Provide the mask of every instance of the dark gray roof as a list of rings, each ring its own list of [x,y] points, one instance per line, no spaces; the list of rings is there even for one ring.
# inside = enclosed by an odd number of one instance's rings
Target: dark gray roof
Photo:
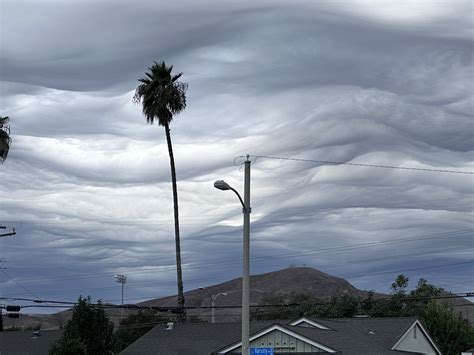
[[[45,330],[40,332],[38,337],[34,337],[32,331],[6,331],[0,332],[0,355],[43,355],[48,354],[50,348],[53,342],[60,338],[62,331],[56,330]]]
[[[121,354],[142,354],[185,355],[208,355],[226,345],[234,343],[240,340],[241,328],[241,323],[189,323],[185,324],[175,324],[173,330],[166,330],[166,325],[162,324],[155,327],[131,345],[121,352]],[[252,322],[250,328],[251,333],[260,331],[274,323],[270,321],[265,322]]]
[[[315,321],[323,325],[332,329],[342,331],[340,332],[352,336],[362,336],[370,339],[366,339],[372,343],[380,345],[384,349],[391,349],[400,338],[418,318],[414,317],[383,317],[381,318],[352,318],[316,320]]]
[[[417,318],[349,318],[325,320],[312,319],[332,330],[292,326],[287,323],[271,321],[251,323],[251,335],[261,331],[275,324],[335,350],[339,353],[351,355],[361,354],[372,355],[390,355],[414,354],[409,352],[393,351],[389,350],[414,322]],[[121,353],[127,355],[133,354],[200,355],[208,355],[240,342],[241,323],[197,323],[193,324],[175,324],[174,330],[166,330],[166,325],[159,325],[151,330]]]
[[[339,319],[331,321],[315,320],[315,321],[333,330],[327,330],[295,326],[283,325],[283,327],[344,354],[378,354],[382,355],[387,354],[413,354],[409,352],[394,351],[390,350],[396,342],[414,322],[416,318],[393,318],[394,323],[390,323],[390,318],[384,318],[358,319],[349,318],[347,319]]]

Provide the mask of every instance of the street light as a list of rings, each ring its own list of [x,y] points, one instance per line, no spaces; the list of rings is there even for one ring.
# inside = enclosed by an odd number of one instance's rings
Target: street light
[[[223,180],[218,180],[214,182],[214,187],[220,190],[232,190],[237,196],[242,204],[243,220],[243,265],[242,288],[242,354],[249,355],[249,322],[250,318],[249,295],[250,273],[249,272],[250,234],[250,215],[251,211],[250,204],[250,163],[251,165],[248,154],[245,163],[244,192],[244,201],[241,197],[238,192]]]
[[[198,289],[206,291],[211,301],[211,323],[215,323],[215,302],[220,295],[225,296],[229,295],[225,292],[219,293],[212,295],[209,292],[206,287],[201,287]]]
[[[15,229],[13,227],[12,232],[4,233],[5,234],[0,234],[0,237],[3,237],[16,235]],[[6,229],[6,226],[1,226],[0,224],[0,229]]]

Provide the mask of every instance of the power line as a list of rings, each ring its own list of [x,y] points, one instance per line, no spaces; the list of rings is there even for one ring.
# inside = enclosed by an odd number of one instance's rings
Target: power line
[[[132,304],[117,305],[109,304],[96,303],[91,305],[96,307],[107,308],[139,310],[148,310],[167,311],[178,310],[181,308],[177,306],[148,306]],[[420,301],[444,299],[453,299],[474,297],[474,291],[466,292],[454,294],[426,296],[418,296],[406,295],[402,300],[408,302],[415,301]],[[230,305],[208,306],[185,306],[184,308],[188,310],[207,309],[240,309],[242,305]],[[302,304],[294,303],[290,303],[286,304],[274,304],[252,305],[250,307],[258,309],[265,308],[284,308],[300,306]],[[36,308],[47,307],[51,308],[56,306],[48,305],[21,305],[20,308]],[[331,305],[331,302],[321,301],[322,302],[310,303],[313,305]],[[375,301],[384,300],[391,300],[393,297],[378,297],[373,300]],[[61,305],[57,307],[69,308],[74,305],[79,304],[76,302],[70,302],[70,305]],[[14,300],[27,300],[29,299],[19,298],[7,297],[3,299]],[[368,298],[366,297],[355,297],[363,300]],[[60,303],[63,301],[48,301],[51,303],[55,302]],[[465,306],[471,304],[466,304],[458,306]],[[316,296],[314,300],[318,299]]]
[[[19,287],[26,291],[26,292],[34,297],[38,300],[39,298],[31,291],[27,288],[25,287],[17,281],[4,270],[2,269],[0,269],[0,271],[4,274]]]
[[[413,257],[429,255],[432,256],[438,253],[459,250],[465,250],[465,246],[452,246],[439,249],[426,250],[421,252],[408,253],[404,254],[389,255],[381,257],[361,259],[349,260],[336,264],[313,264],[310,266],[317,268],[331,268],[340,266],[343,264],[351,264],[373,262],[390,260],[403,258],[406,257]],[[81,274],[69,276],[47,277],[43,278],[23,279],[23,283],[41,282],[48,281],[65,281],[83,279],[88,279],[110,277],[111,273],[99,273],[94,275],[86,274]],[[169,270],[157,269],[151,269],[132,271],[126,271],[127,274],[139,274],[139,275],[147,273],[166,272],[174,269],[173,265]],[[222,265],[213,266],[211,265],[205,269],[216,268],[222,269]]]
[[[5,271],[6,270],[0,269],[0,271],[4,274],[19,287],[26,291],[26,292],[34,297],[38,300],[40,298],[36,295],[31,291],[27,288],[25,287],[16,280]],[[53,307],[57,312],[59,310]]]
[[[424,267],[407,269],[397,270],[393,270],[381,273],[372,273],[361,275],[354,276],[350,277],[346,277],[346,279],[359,278],[363,277],[376,276],[386,274],[394,274],[402,272],[411,271],[423,270],[428,269],[435,269],[454,266],[468,264],[473,264],[474,260],[470,260],[470,261],[458,263],[447,264],[435,266]],[[42,292],[42,294],[57,294],[74,293],[88,291],[93,291],[108,290],[115,289],[115,287],[97,287],[95,288],[82,289],[66,290],[61,290]],[[148,286],[157,286],[174,285],[175,281],[170,282],[162,283],[150,283],[136,284],[128,286],[128,288],[134,288]],[[203,282],[212,280],[214,279],[206,278],[204,279],[199,279],[191,280],[194,282]]]
[[[408,167],[400,166],[384,165],[374,164],[354,163],[335,161],[318,160],[308,159],[294,158],[273,156],[259,155],[249,155],[250,157],[259,158],[290,161],[307,162],[319,163],[335,165],[346,165],[362,167],[382,168],[386,169],[390,169],[409,170],[418,171],[435,172],[444,173],[465,174],[474,175],[474,172],[469,171],[449,170],[422,168]],[[237,158],[242,158],[245,156],[240,156]]]
[[[273,260],[276,258],[283,259],[323,253],[331,253],[349,250],[353,250],[367,247],[384,245],[389,244],[394,244],[400,242],[409,242],[428,239],[433,239],[449,237],[462,236],[467,233],[472,233],[474,229],[467,229],[463,230],[458,230],[441,233],[422,235],[385,241],[360,243],[349,246],[344,246],[325,248],[320,248],[317,250],[295,253],[275,254],[270,256],[252,257],[252,262],[258,261]],[[23,279],[22,282],[35,281],[55,281],[99,278],[103,276],[110,276],[110,273],[95,273],[95,275],[85,274],[67,275],[59,277],[45,278]],[[219,259],[207,262],[184,265],[184,268],[191,268],[195,269],[201,267],[205,267],[207,268],[214,265],[220,268],[224,265],[240,264],[240,261],[230,261],[227,259]],[[175,266],[164,266],[168,269],[157,269],[155,268],[147,270],[129,271],[123,271],[124,273],[131,274],[139,274],[159,272],[166,272],[174,270]]]
[[[472,231],[471,228],[466,230],[462,230],[443,233],[431,234],[378,242],[372,242],[357,244],[345,247],[340,247],[324,248],[313,251],[302,252],[290,254],[286,253],[285,254],[253,258],[252,262],[257,261],[273,260],[276,258],[289,258],[321,253],[332,253],[368,247],[395,243],[400,242],[405,242],[435,238],[459,236]],[[56,277],[48,277],[29,279],[23,279],[22,283],[29,282],[63,281],[109,277],[111,273],[96,273],[95,275],[85,274],[68,275]],[[216,260],[204,263],[194,263],[184,267],[187,268],[193,268],[204,267],[208,268],[214,266],[221,268],[224,265],[231,265],[241,263],[237,261]],[[174,266],[170,266],[166,269],[155,269],[131,271],[123,271],[129,274],[140,274],[163,272],[174,270]],[[384,257],[382,260],[399,257],[414,255],[422,255],[428,253],[424,251],[418,254],[414,253],[402,255],[398,255],[391,257]],[[372,259],[360,259],[351,261],[348,263],[366,262]],[[331,264],[323,264],[321,265],[316,265],[316,267],[331,267]],[[455,247],[436,250],[437,251],[446,251],[455,249]],[[375,258],[374,261],[378,261],[382,258]],[[338,262],[337,266],[341,265]],[[108,288],[113,290],[113,287]]]
[[[344,277],[345,279],[364,278],[362,277],[374,276],[383,275],[401,272],[415,271],[422,270],[439,268],[455,266],[462,265],[470,264],[474,263],[474,259],[470,260],[470,261],[454,263],[436,266],[432,266],[415,268],[407,269],[392,271],[383,272],[368,274],[354,276]]]

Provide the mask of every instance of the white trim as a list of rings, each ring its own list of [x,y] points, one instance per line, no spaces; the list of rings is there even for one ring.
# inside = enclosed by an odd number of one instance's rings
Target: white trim
[[[425,336],[436,351],[438,355],[442,355],[441,351],[439,349],[426,330],[418,319],[417,318],[414,322],[392,347],[391,350],[397,350],[396,348],[410,331],[414,328],[414,326],[418,325],[422,331],[424,335]]]
[[[302,323],[305,322],[317,328],[325,330],[332,330],[332,329],[322,325],[321,324],[307,318],[303,317],[291,323],[290,324],[290,325],[295,326],[297,326]]]
[[[273,331],[278,330],[288,335],[296,338],[320,349],[330,353],[336,353],[337,351],[307,338],[298,334],[279,325],[274,325],[250,337],[249,342],[251,342],[256,339],[260,337]],[[236,344],[226,348],[218,352],[220,354],[224,354],[228,352],[236,349],[241,346],[242,342],[241,341]]]

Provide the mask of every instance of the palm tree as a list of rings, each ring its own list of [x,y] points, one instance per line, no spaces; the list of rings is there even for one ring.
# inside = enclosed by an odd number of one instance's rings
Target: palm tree
[[[9,150],[11,141],[10,134],[10,130],[8,122],[9,122],[9,117],[4,117],[0,116],[0,161],[3,163],[7,157]]]
[[[181,264],[180,238],[179,227],[178,201],[175,164],[174,159],[169,125],[175,115],[185,109],[186,105],[186,92],[188,85],[177,80],[183,75],[181,73],[174,75],[172,73],[173,66],[167,67],[164,61],[160,63],[155,62],[152,66],[148,68],[149,71],[145,73],[145,77],[138,79],[140,83],[135,92],[134,101],[142,106],[143,113],[148,123],[153,124],[156,120],[159,126],[163,126],[165,130],[170,161],[174,208],[175,239],[176,251],[177,278],[178,290],[178,304],[180,311],[180,320],[185,319],[183,284]]]

